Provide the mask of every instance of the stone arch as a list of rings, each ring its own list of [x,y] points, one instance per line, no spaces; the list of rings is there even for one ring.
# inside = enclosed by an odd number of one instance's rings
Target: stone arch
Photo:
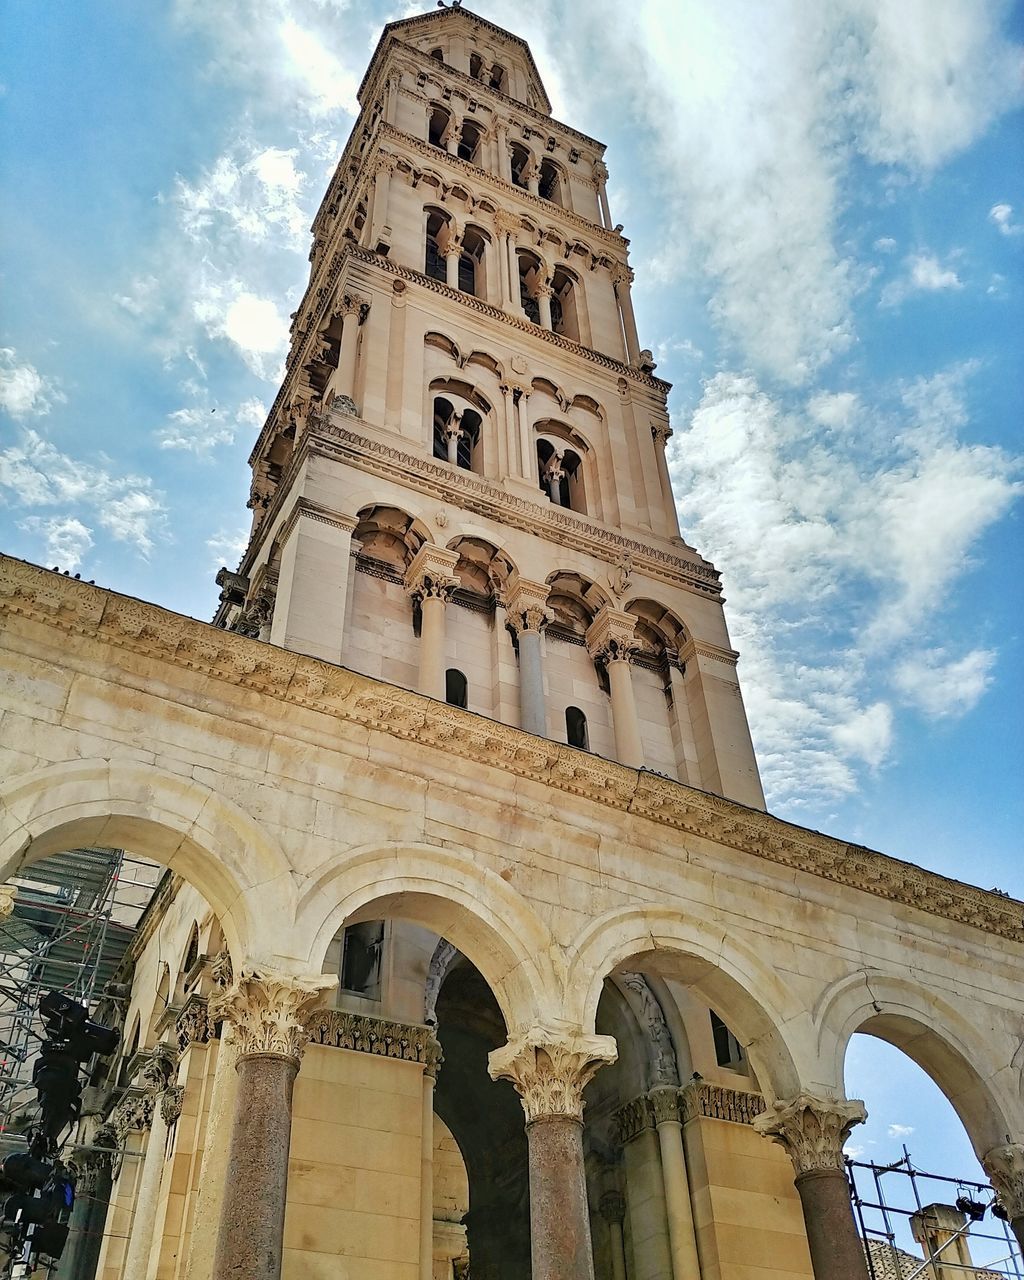
[[[356,517],[357,522],[353,535],[353,541],[359,544],[361,556],[387,564],[404,573],[422,545],[431,540],[429,529],[414,514],[384,501],[360,507]]]
[[[620,968],[669,975],[693,988],[705,1003],[716,1009],[742,1042],[766,1098],[792,1096],[806,1086],[811,1056],[800,1026],[810,1022],[810,1013],[791,997],[785,985],[751,948],[723,934],[723,928],[706,921],[685,917],[668,908],[632,907],[607,912],[585,928],[572,945],[566,989],[572,1002],[566,1014],[588,1032],[593,1030],[604,979]]]
[[[417,843],[359,848],[325,871],[308,887],[299,904],[296,936],[307,939],[309,964],[320,969],[333,938],[344,925],[388,915],[408,920],[445,937],[474,964],[492,989],[509,1030],[561,1017],[564,963],[549,930],[527,902],[497,874],[480,866],[470,852]]]
[[[945,999],[903,976],[866,968],[833,982],[822,994],[813,1010],[821,1068],[828,1082],[842,1093],[847,1049],[856,1031],[878,1037],[902,1051],[933,1080],[959,1116],[979,1158],[1024,1128],[1024,1109],[1021,1105],[1019,1081],[1010,1060],[998,1062],[990,1038]]]
[[[484,537],[467,532],[463,532],[450,539],[447,544],[448,549],[456,551],[460,558],[454,569],[455,576],[459,578],[464,590],[489,599],[501,596],[513,574],[518,572],[516,564],[506,552]]]
[[[290,865],[283,851],[243,809],[192,778],[171,774],[143,762],[91,759],[50,765],[14,779],[0,790],[0,883],[41,858],[81,846],[127,848],[174,871],[192,884],[220,919],[229,950],[237,957],[272,957],[277,953],[290,954],[289,933],[295,898]]]

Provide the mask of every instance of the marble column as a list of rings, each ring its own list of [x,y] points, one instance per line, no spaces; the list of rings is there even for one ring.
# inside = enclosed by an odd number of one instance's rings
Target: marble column
[[[653,1089],[649,1094],[659,1142],[673,1276],[673,1280],[700,1280],[701,1273],[682,1137],[682,1124],[679,1108],[679,1090],[675,1085]]]
[[[461,252],[461,245],[449,241],[449,247],[445,249],[446,281],[448,286],[454,289],[459,289],[459,267]]]
[[[406,572],[406,587],[409,594],[420,607],[420,619],[418,692],[441,701],[446,699],[445,614],[447,602],[459,581],[453,574],[458,558],[458,553],[430,544],[423,544]]]
[[[625,1214],[625,1199],[618,1191],[609,1191],[602,1195],[599,1206],[601,1215],[607,1224],[609,1241],[609,1250],[612,1272],[612,1280],[627,1280],[623,1226]]]
[[[785,1148],[794,1165],[815,1280],[869,1280],[865,1250],[856,1228],[842,1148],[852,1128],[867,1119],[863,1102],[821,1098],[802,1093],[795,1098],[770,1104],[764,1113],[754,1118],[753,1127]]]
[[[568,1035],[535,1026],[489,1055],[490,1076],[511,1080],[521,1098],[526,1117],[529,1162],[532,1280],[595,1280],[583,1151],[583,1089],[600,1067],[616,1059],[615,1041],[611,1036]]]
[[[390,227],[388,222],[390,185],[391,175],[395,167],[394,156],[383,154],[375,161],[372,209],[371,216],[368,220],[370,224],[370,234],[368,240],[368,247],[375,251],[380,242],[388,243],[390,239]]]
[[[607,229],[611,229],[612,225],[609,205],[607,196],[606,183],[609,175],[608,170],[602,161],[597,161],[594,166],[593,177],[594,184],[597,194],[603,226]]]
[[[507,183],[511,183],[511,167],[506,122],[499,120],[495,120],[495,134],[497,166],[498,176]]]
[[[586,633],[586,646],[594,661],[606,664],[609,682],[616,755],[620,763],[632,768],[644,768],[644,752],[631,675],[630,660],[638,645],[635,635],[635,617],[604,605]]]
[[[165,1163],[168,1126],[167,1113],[162,1105],[165,1091],[171,1078],[176,1056],[169,1045],[156,1045],[152,1056],[143,1068],[142,1077],[151,1098],[151,1123],[136,1196],[131,1231],[124,1264],[123,1280],[146,1280],[154,1238],[161,1183]]]
[[[292,1088],[308,1038],[305,1020],[327,990],[335,986],[336,978],[320,974],[299,977],[261,967],[245,967],[232,987],[213,1002],[210,1016],[230,1022],[238,1041],[238,1094],[229,1143],[228,1161],[212,1280],[279,1280],[281,1273],[291,1125]]]
[[[458,445],[462,433],[459,415],[455,415],[451,423],[444,430],[447,453],[447,461],[453,466],[458,466]]]
[[[433,1280],[433,1155],[434,1151],[433,1112],[434,1087],[442,1058],[439,1041],[430,1040],[427,1059],[424,1068],[422,1087],[421,1150],[420,1217],[420,1280]]]
[[[659,480],[659,490],[661,495],[666,529],[669,537],[679,535],[678,515],[672,490],[666,454],[667,441],[672,436],[673,432],[667,423],[653,423],[651,427]]]
[[[991,1149],[982,1159],[982,1164],[1005,1212],[1017,1243],[1024,1252],[1024,1144],[1011,1143]]]
[[[547,585],[524,580],[515,572],[510,579],[505,594],[505,606],[509,623],[516,632],[519,655],[520,697],[520,726],[524,731],[547,737],[547,713],[542,664],[542,629],[553,616],[546,603],[549,592]]]
[[[634,275],[629,267],[621,267],[613,275],[613,286],[622,324],[628,365],[634,366],[638,364],[640,356],[639,341],[631,299],[630,288]]]

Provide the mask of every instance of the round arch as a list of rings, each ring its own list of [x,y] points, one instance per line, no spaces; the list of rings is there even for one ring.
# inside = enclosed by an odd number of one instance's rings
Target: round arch
[[[564,964],[549,930],[521,895],[494,872],[479,866],[470,853],[420,843],[358,848],[324,871],[300,899],[296,935],[308,939],[308,959],[311,969],[321,969],[331,941],[345,924],[389,916],[399,917],[429,929],[447,939],[473,963],[492,989],[511,1035],[515,1028],[561,1019]]]
[[[192,778],[167,773],[142,762],[93,759],[50,765],[19,777],[0,789],[0,883],[41,858],[85,846],[124,848],[173,870],[193,885],[220,919],[229,950],[237,957],[291,953],[286,934],[293,917],[294,893],[290,865],[284,853],[245,811]]]
[[[763,1093],[769,1099],[797,1094],[809,1077],[800,1070],[809,1054],[801,1042],[800,1025],[810,1021],[808,1012],[792,998],[776,974],[748,947],[723,935],[723,929],[663,907],[632,907],[610,911],[588,925],[572,945],[566,991],[575,1002],[566,1013],[588,1033],[593,1030],[604,979],[622,966],[678,979],[694,989],[725,1020],[744,1045]]]
[[[863,969],[835,981],[822,993],[814,1012],[822,1068],[842,1091],[849,1040],[858,1032],[874,1036],[901,1050],[934,1081],[959,1116],[979,1158],[1024,1128],[1024,1117],[1019,1080],[1010,1060],[999,1062],[990,1038],[944,999],[909,979],[879,970]]]

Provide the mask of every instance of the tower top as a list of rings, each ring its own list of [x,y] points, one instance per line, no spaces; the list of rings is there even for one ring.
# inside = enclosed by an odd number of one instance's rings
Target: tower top
[[[513,68],[505,66],[506,76],[504,82],[491,85],[493,89],[520,100],[545,115],[552,115],[552,106],[528,43],[520,37],[459,5],[452,4],[417,16],[392,22],[385,26],[357,94],[360,105],[365,106],[364,95],[387,49],[395,43],[409,45],[427,52],[446,63],[449,43],[452,39],[465,40],[468,35],[473,43],[486,43],[505,53],[506,61],[518,62],[521,75],[515,78],[507,74]],[[510,92],[515,87],[525,88],[525,94]]]

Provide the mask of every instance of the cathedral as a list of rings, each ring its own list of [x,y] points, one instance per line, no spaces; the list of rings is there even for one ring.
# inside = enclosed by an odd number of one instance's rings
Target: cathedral
[[[456,5],[386,26],[359,89],[360,113],[314,221],[309,283],[293,321],[285,378],[251,455],[251,538],[237,570],[222,569],[213,626],[6,557],[1,563],[0,878],[72,849],[122,848],[165,869],[97,1010],[122,1030],[121,1052],[93,1075],[73,1155],[80,1186],[60,1280],[866,1280],[875,1270],[854,1223],[842,1146],[866,1112],[843,1088],[849,1037],[862,1030],[900,1047],[934,1078],[960,1116],[1017,1238],[1024,1245],[1024,921],[1021,904],[767,814],[714,566],[682,538],[666,462],[668,390],[634,324],[627,241],[609,211],[602,144],[556,118],[526,42]]]

